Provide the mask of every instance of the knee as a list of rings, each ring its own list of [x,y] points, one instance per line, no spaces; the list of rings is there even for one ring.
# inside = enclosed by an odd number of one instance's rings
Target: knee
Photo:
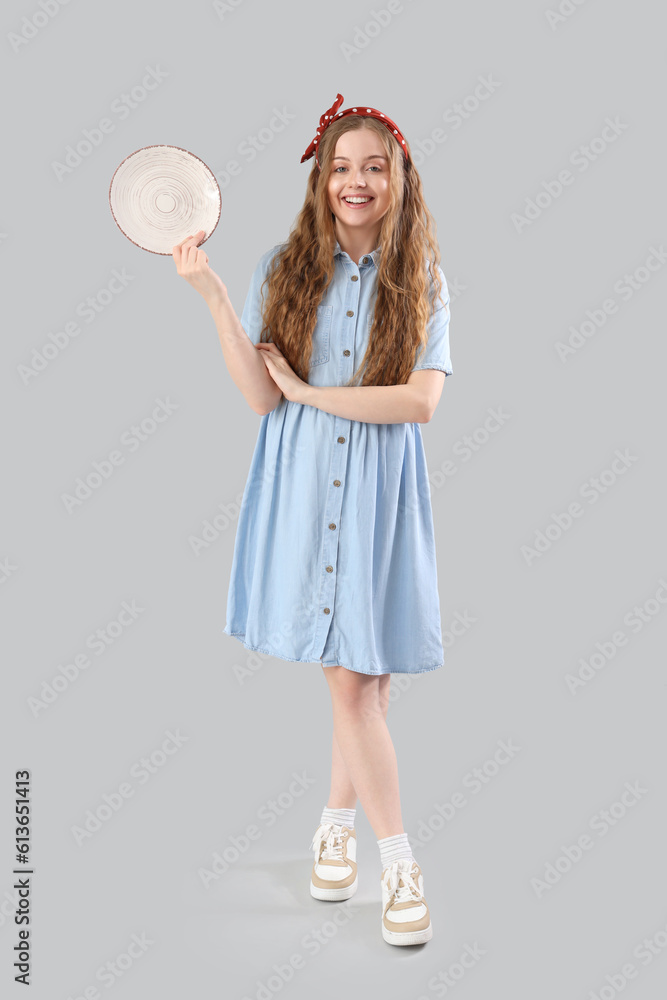
[[[360,719],[368,719],[378,715],[384,715],[385,708],[379,693],[378,678],[353,672],[342,666],[326,668],[334,709],[356,717]]]

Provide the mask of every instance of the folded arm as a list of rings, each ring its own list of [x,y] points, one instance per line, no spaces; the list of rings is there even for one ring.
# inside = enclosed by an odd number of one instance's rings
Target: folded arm
[[[425,423],[431,420],[440,398],[446,377],[444,372],[433,369],[424,369],[411,373],[406,384],[386,386],[330,386],[322,387],[305,385],[298,401],[343,418],[372,423],[401,423],[412,422]]]

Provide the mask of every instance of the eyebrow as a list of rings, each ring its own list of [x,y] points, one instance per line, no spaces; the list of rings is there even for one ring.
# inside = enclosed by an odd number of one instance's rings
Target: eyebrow
[[[383,155],[377,154],[373,154],[365,158],[364,162],[367,160],[377,158],[382,159],[386,161],[387,157]],[[335,160],[344,160],[349,162],[349,158],[342,156],[338,156],[333,158]]]

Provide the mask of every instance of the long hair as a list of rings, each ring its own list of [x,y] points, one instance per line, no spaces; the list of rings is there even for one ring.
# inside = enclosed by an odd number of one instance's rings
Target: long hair
[[[435,222],[424,201],[419,173],[384,125],[374,119],[352,114],[332,123],[323,134],[318,149],[321,173],[313,159],[305,200],[285,244],[274,256],[261,289],[268,285],[262,312],[263,328],[260,340],[274,342],[298,376],[307,382],[318,306],[334,275],[335,217],[329,204],[327,187],[338,137],[349,129],[371,128],[380,136],[388,157],[390,206],[381,221],[374,314],[365,355],[347,385],[384,385],[405,384],[428,338],[427,327],[433,304],[441,294],[441,281],[436,267],[440,262]]]

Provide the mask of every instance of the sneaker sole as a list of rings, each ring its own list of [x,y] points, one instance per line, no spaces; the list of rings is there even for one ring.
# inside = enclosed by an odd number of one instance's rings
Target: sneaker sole
[[[384,941],[390,944],[401,946],[421,944],[426,942],[432,938],[433,933],[431,922],[424,930],[409,932],[397,932],[389,931],[382,921],[382,934]]]
[[[354,882],[347,886],[340,888],[325,888],[317,886],[311,881],[310,886],[310,892],[311,896],[317,899],[329,901],[335,901],[347,899],[353,895],[357,890],[358,880],[356,877]]]

